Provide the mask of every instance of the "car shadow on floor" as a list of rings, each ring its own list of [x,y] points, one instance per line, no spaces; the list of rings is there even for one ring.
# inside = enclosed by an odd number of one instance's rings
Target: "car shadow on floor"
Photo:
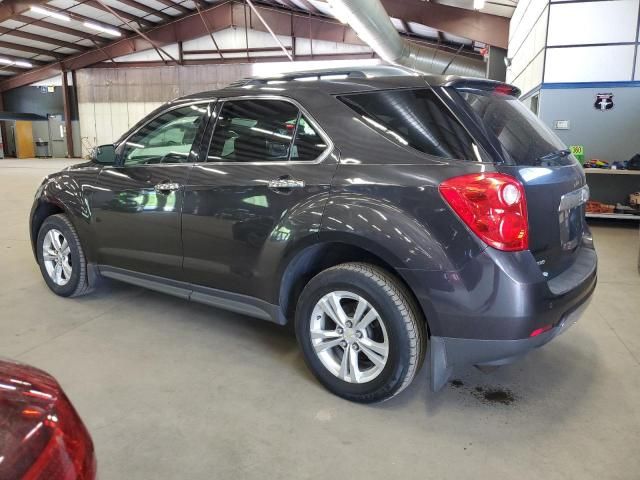
[[[402,410],[416,401],[424,403],[427,416],[446,414],[449,410],[463,408],[480,412],[493,408],[506,408],[513,409],[542,407],[547,403],[553,403],[553,409],[544,414],[559,418],[574,408],[592,384],[597,354],[593,339],[582,329],[573,328],[549,344],[531,352],[526,356],[512,364],[501,367],[490,373],[483,373],[472,366],[456,374],[440,392],[431,392],[429,388],[428,354],[424,364],[411,386],[397,396],[386,402],[366,407],[381,410]],[[125,295],[130,299],[145,295],[161,310],[178,309],[181,315],[176,321],[187,322],[199,328],[217,329],[231,341],[255,342],[255,349],[276,359],[281,359],[283,369],[294,368],[310,387],[324,391],[305,364],[291,326],[281,326],[242,315],[113,281],[104,279],[93,295],[77,300],[89,303],[93,299],[118,294],[125,294],[125,290],[137,290],[140,294]]]
[[[562,418],[576,408],[594,383],[597,356],[595,344],[587,333],[575,329],[564,334],[575,336],[569,341],[561,337],[510,364],[485,373],[472,366],[454,374],[440,392],[432,392],[429,387],[430,375],[427,361],[412,385],[402,394],[382,404],[373,406],[382,410],[400,409],[417,399],[424,402],[427,416],[438,415],[460,407],[480,413],[496,409],[523,410],[539,409],[547,417]]]

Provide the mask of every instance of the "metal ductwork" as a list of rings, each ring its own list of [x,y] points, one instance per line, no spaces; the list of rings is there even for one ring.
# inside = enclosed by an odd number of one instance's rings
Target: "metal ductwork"
[[[419,72],[433,74],[441,74],[446,70],[446,74],[475,77],[486,77],[486,64],[481,60],[477,60],[427,46],[420,45],[402,38],[392,23],[388,15],[379,0],[327,0],[336,14],[342,20],[348,22],[350,26],[364,42],[368,44],[380,57],[390,63],[406,67]]]

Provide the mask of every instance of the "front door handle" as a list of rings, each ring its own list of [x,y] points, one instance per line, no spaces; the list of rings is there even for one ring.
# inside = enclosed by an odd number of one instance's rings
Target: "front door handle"
[[[160,193],[167,194],[171,192],[176,191],[180,189],[180,184],[176,183],[173,183],[166,182],[158,184],[157,183],[154,188],[156,192]]]
[[[280,178],[269,181],[268,186],[273,189],[284,189],[301,188],[305,188],[305,180],[298,180],[288,177],[290,178]]]

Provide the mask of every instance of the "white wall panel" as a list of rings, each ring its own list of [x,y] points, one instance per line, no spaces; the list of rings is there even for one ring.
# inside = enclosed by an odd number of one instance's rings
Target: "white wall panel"
[[[640,80],[640,49],[639,47],[637,53],[636,58],[636,62],[635,75],[634,80]]]
[[[111,112],[111,104],[106,102],[98,102],[94,104],[95,111],[93,119],[95,123],[95,145],[107,144],[113,142],[116,138],[113,134],[113,124]]]
[[[312,50],[314,54],[331,54],[354,53],[367,53],[372,52],[371,48],[366,45],[347,44],[325,41],[313,40],[311,50],[311,42],[309,39],[299,38],[296,43],[296,55],[310,55]]]
[[[551,5],[547,45],[551,46],[564,45],[633,42],[635,41],[640,0],[617,0],[611,1],[559,4]]]
[[[583,47],[551,48],[547,49],[547,56],[544,83],[622,81],[631,81],[634,51],[634,45],[621,45],[619,46],[601,46]]]
[[[533,29],[536,23],[541,16],[546,16],[546,12],[543,13],[548,4],[548,0],[530,0],[523,9],[522,3],[519,3],[517,9],[522,9],[522,14],[518,17],[514,16],[510,23],[509,57],[512,57],[515,51],[517,51]]]
[[[517,77],[540,52],[545,47],[546,33],[547,15],[543,14],[538,20],[531,31],[517,51],[508,54],[512,60],[512,64],[509,69],[512,77]]]
[[[517,4],[516,8],[513,13],[511,18],[510,25],[509,38],[510,42],[517,29],[517,27],[520,23],[523,17],[527,11],[531,0],[520,0]]]
[[[542,83],[543,70],[544,66],[544,51],[541,51],[520,74],[520,75],[512,79],[508,79],[508,82],[517,86],[523,94],[527,93]]]

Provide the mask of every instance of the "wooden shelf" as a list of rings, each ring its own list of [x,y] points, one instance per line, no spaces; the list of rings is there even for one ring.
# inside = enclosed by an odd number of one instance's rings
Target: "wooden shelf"
[[[590,213],[586,212],[586,218],[612,219],[616,219],[631,220],[640,221],[640,215],[628,214],[620,214],[614,213],[610,214],[606,213]]]
[[[598,174],[621,175],[640,175],[640,170],[618,170],[610,169],[588,168],[584,168],[584,172],[587,174]]]

